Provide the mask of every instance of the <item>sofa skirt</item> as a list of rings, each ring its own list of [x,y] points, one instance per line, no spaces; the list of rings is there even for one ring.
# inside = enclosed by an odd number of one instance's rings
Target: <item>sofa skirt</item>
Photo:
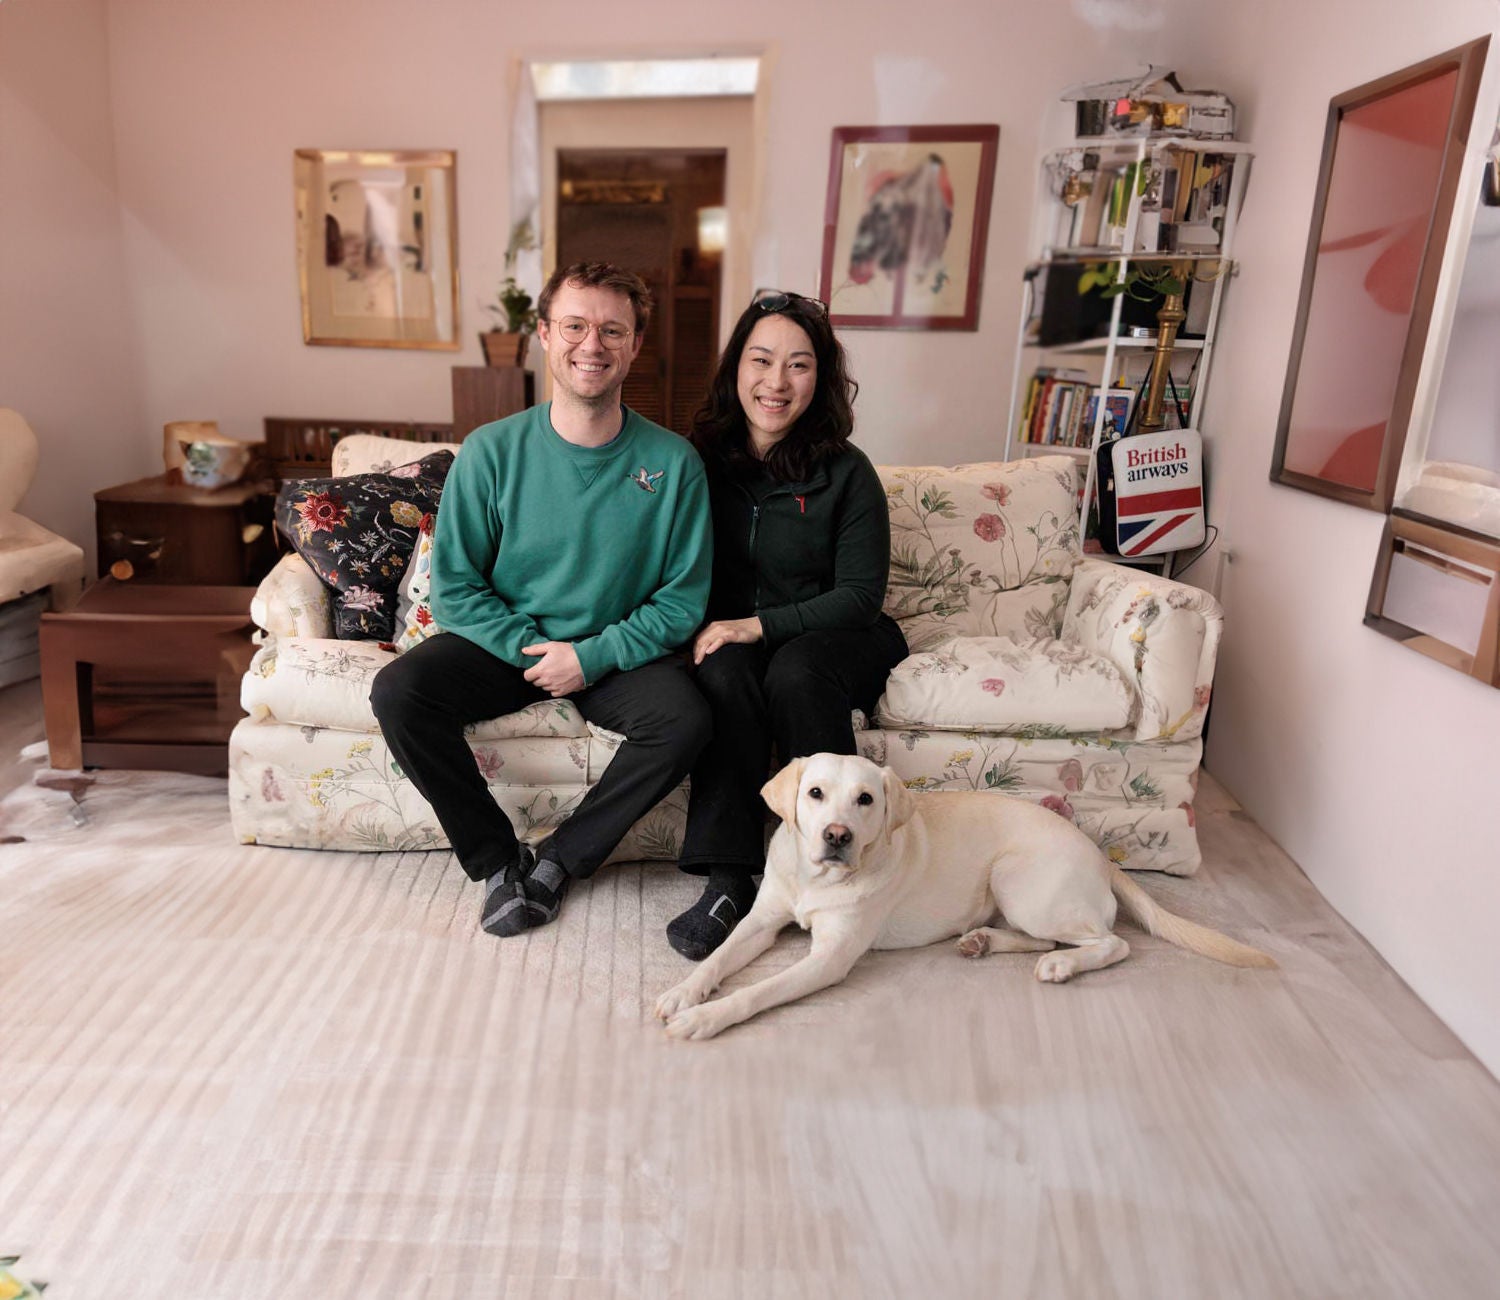
[[[1015,736],[939,731],[875,729],[856,735],[861,754],[892,770],[914,791],[957,790],[1005,793],[1043,804],[1078,825],[1117,864],[1130,870],[1153,870],[1184,876],[1193,874],[1201,863],[1193,806],[1202,747],[1200,738],[1176,742],[1137,742],[1108,735]]]
[[[448,849],[447,841],[429,805],[404,778],[380,735],[246,719],[239,723],[230,739],[228,789],[233,830],[240,843],[345,851],[415,851]],[[571,813],[610,760],[620,740],[609,733],[593,729],[587,737],[528,737],[469,742],[492,794],[522,838],[542,839]],[[675,860],[679,853],[686,812],[686,789],[675,792],[639,820],[608,861]]]
[[[1201,862],[1192,807],[1202,742],[1136,743],[1104,736],[1018,737],[971,733],[867,730],[856,733],[861,754],[893,769],[912,790],[966,790],[1010,794],[1040,802],[1073,821],[1122,867],[1191,875]],[[234,833],[242,843],[348,851],[442,850],[449,846],[430,808],[400,773],[380,735],[246,719],[237,726],[230,741],[229,792]],[[612,757],[620,738],[593,728],[587,737],[526,737],[471,742],[477,765],[521,837],[542,838],[572,812]],[[638,821],[609,861],[676,860],[682,841],[688,795],[683,786]]]

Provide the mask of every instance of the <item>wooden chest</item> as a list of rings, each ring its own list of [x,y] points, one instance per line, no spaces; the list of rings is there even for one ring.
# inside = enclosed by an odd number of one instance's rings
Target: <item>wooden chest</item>
[[[159,475],[95,492],[99,576],[105,576],[119,560],[130,564],[129,582],[142,583],[195,584],[213,586],[255,586],[279,558],[273,525],[274,488],[267,483],[247,482],[211,490],[186,486]]]

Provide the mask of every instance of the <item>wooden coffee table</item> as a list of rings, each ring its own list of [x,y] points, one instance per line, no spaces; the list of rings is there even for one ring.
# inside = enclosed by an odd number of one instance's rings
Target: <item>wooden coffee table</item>
[[[53,768],[109,767],[176,770],[207,775],[226,774],[228,735],[242,714],[238,704],[239,682],[253,652],[249,607],[254,587],[135,585],[104,579],[89,588],[71,610],[43,614],[40,629],[44,722]]]

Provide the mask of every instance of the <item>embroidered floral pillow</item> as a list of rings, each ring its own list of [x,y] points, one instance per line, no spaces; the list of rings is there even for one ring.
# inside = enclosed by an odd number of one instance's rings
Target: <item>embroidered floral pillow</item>
[[[423,517],[436,511],[454,454],[445,450],[387,472],[323,479],[292,480],[283,486],[277,500],[276,521],[284,536],[325,583],[334,589],[334,632],[338,638],[390,641],[394,633],[398,589],[414,549]]]
[[[441,630],[433,620],[430,604],[432,554],[436,515],[427,515],[422,519],[417,543],[398,594],[396,650],[404,652]]]

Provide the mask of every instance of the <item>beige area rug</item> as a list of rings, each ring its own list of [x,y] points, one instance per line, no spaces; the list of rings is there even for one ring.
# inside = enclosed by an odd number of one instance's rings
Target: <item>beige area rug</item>
[[[477,894],[445,854],[353,855],[236,846],[230,839],[222,781],[106,771],[80,798],[22,783],[0,799],[0,828],[26,840],[0,848],[0,1249],[52,1284],[47,1300],[98,1298],[625,1296],[1347,1297],[1492,1295],[1500,1264],[1492,1209],[1500,1198],[1500,1089],[1209,781],[1199,817],[1210,864],[1196,880],[1145,879],[1167,905],[1269,948],[1285,966],[1271,975],[1219,967],[1126,930],[1131,960],[1062,988],[1037,986],[1024,956],[965,963],[946,947],[868,956],[844,985],[703,1044],[668,1043],[648,1017],[650,1002],[684,970],[661,931],[697,886],[665,865],[611,869],[572,894],[556,926],[500,943],[476,931]],[[761,967],[793,961],[806,942],[789,936]]]

